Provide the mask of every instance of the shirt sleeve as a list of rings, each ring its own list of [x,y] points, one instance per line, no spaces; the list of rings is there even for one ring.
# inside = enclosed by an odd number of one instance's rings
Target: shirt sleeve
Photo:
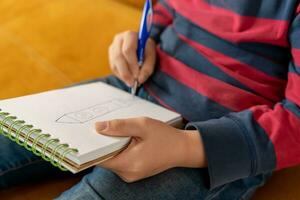
[[[151,31],[151,37],[158,43],[159,43],[161,34],[168,25],[172,24],[174,11],[173,9],[168,2],[168,0],[159,0],[155,5],[153,11],[153,21]]]
[[[186,129],[198,129],[203,139],[206,155],[208,162],[208,168],[210,179],[210,184],[212,188],[240,179],[293,166],[300,164],[300,14],[298,14],[292,22],[289,33],[289,40],[291,44],[291,49],[292,59],[289,64],[288,80],[285,92],[285,99],[271,107],[266,105],[258,105],[241,112],[231,113],[219,119],[215,119],[203,122],[192,122],[187,125]]]

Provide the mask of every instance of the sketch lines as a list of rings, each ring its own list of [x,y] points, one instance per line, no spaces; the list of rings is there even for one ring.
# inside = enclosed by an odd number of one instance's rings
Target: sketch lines
[[[136,100],[138,99],[134,98],[127,99],[114,99],[97,104],[80,110],[68,113],[65,114],[61,116],[55,121],[56,123],[75,124],[80,124],[88,122],[96,118],[102,117],[103,116],[120,109],[129,107],[129,106],[133,105]]]

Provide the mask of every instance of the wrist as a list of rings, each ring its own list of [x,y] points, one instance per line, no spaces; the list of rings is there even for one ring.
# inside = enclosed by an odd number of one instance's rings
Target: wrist
[[[183,140],[181,150],[182,151],[180,160],[178,168],[179,167],[200,168],[207,167],[207,163],[202,138],[198,130],[184,130],[183,129],[182,134]]]

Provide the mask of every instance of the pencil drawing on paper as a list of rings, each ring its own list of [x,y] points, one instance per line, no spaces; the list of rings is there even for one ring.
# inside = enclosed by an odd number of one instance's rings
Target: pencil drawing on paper
[[[57,123],[74,124],[85,123],[90,121],[96,118],[98,118],[120,109],[130,107],[138,99],[134,98],[130,98],[126,99],[114,99],[97,104],[83,109],[68,113],[65,114],[59,117],[55,122]]]

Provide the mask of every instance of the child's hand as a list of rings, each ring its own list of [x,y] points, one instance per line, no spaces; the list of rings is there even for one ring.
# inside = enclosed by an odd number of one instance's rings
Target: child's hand
[[[147,43],[145,53],[144,62],[140,71],[137,58],[137,53],[138,33],[130,31],[126,31],[115,36],[113,42],[109,48],[109,55],[110,67],[112,71],[115,75],[126,83],[129,87],[133,86],[135,78],[140,84],[144,83],[151,75],[153,73],[155,65],[156,55],[155,49],[156,45],[153,39],[150,38]]]
[[[105,122],[100,122],[96,123],[96,131],[102,134],[112,136],[128,136],[132,137],[131,141],[128,147],[116,156],[100,164],[100,166],[111,170],[127,182],[132,182],[155,175],[168,169],[175,167],[191,167],[195,168],[200,167],[205,167],[206,163],[202,141],[198,131],[188,131],[176,129],[159,121],[148,118],[131,118],[133,119],[120,120],[116,120]]]

